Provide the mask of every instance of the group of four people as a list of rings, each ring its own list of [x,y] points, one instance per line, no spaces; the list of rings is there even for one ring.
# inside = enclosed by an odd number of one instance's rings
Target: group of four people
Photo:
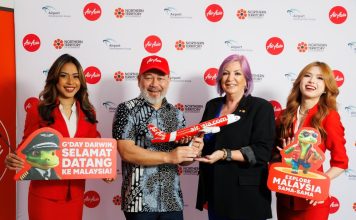
[[[267,187],[268,164],[281,158],[278,151],[289,143],[299,128],[307,126],[316,128],[322,136],[321,151],[329,150],[331,154],[330,167],[325,173],[332,179],[341,174],[348,164],[345,146],[344,129],[337,111],[336,100],[339,91],[331,69],[325,62],[312,62],[302,69],[294,83],[285,109],[275,121],[273,107],[268,101],[251,95],[253,88],[253,79],[249,63],[245,56],[234,54],[225,58],[219,69],[217,77],[217,91],[221,97],[210,100],[206,105],[201,122],[228,114],[235,114],[241,117],[239,121],[223,127],[219,133],[182,139],[178,142],[151,144],[152,136],[147,127],[148,124],[153,124],[164,132],[172,132],[185,127],[185,120],[182,112],[167,101],[166,95],[170,82],[170,70],[166,59],[155,55],[143,58],[138,76],[139,96],[118,105],[113,122],[112,135],[117,141],[117,147],[122,160],[122,206],[126,219],[131,220],[144,219],[179,220],[183,219],[183,199],[178,172],[178,165],[187,165],[199,160],[199,179],[196,208],[202,211],[207,203],[209,220],[259,220],[271,218],[271,193]],[[49,126],[57,130],[65,137],[101,137],[96,126],[97,121],[94,108],[89,101],[87,87],[82,68],[77,59],[65,53],[55,61],[49,70],[44,90],[40,94],[39,103],[28,110],[26,118],[23,140],[38,128]],[[44,181],[31,181],[29,192],[29,219],[46,219],[55,217],[59,219],[82,219],[85,180],[66,180]],[[328,219],[330,200],[316,202],[277,193],[277,211],[278,219],[309,219],[317,216],[317,219]],[[6,159],[8,169],[18,169],[23,167],[24,161],[11,152]],[[105,179],[108,183],[113,180]],[[189,141],[193,142],[188,146]]]

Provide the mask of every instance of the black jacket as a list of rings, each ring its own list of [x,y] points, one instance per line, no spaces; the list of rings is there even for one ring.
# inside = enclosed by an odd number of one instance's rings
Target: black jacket
[[[270,158],[275,136],[275,128],[274,111],[272,105],[264,99],[250,96],[243,97],[234,113],[240,116],[240,120],[236,122],[223,127],[219,133],[204,138],[204,144],[203,155],[210,154],[216,150],[224,148],[228,148],[233,150],[240,149],[244,157],[246,162],[229,161],[218,161],[213,164],[200,163],[199,181],[196,208],[202,211],[204,203],[208,201],[208,205],[215,213],[224,217],[235,219],[264,219],[272,217],[271,210],[271,193],[267,187],[268,168],[267,164]],[[219,116],[221,108],[225,101],[225,97],[221,97],[210,100],[207,104],[201,121],[205,121]]]

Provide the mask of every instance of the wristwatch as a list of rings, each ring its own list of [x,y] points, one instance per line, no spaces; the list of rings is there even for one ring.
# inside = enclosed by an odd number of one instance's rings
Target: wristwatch
[[[231,149],[226,149],[226,159],[224,160],[228,161],[232,161],[231,153]]]

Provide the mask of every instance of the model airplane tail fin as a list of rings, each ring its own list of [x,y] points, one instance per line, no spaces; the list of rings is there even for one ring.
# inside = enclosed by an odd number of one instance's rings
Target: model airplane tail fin
[[[149,123],[148,128],[152,134],[153,135],[153,139],[151,141],[152,143],[167,142],[167,141],[169,138],[167,134],[168,133],[166,133],[162,131],[158,128],[152,124],[150,124]]]

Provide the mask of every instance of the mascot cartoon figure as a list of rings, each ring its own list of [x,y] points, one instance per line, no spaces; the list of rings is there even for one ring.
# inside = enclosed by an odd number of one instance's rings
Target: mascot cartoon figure
[[[58,145],[59,145],[59,138],[54,133],[48,132],[41,132],[33,138],[25,148],[21,152],[26,155],[26,160],[32,167],[27,171],[19,178],[22,180],[54,180],[59,179],[54,169],[59,163],[59,159],[56,154],[56,150],[60,149]]]
[[[298,136],[298,144],[290,146],[290,147],[285,149],[284,152],[287,155],[291,155],[291,157],[286,157],[284,158],[287,164],[290,164],[292,167],[292,173],[298,174],[299,167],[303,167],[303,174],[307,174],[310,168],[312,163],[317,163],[315,162],[322,159],[321,155],[316,151],[316,149],[312,146],[317,143],[318,139],[318,133],[317,133],[312,130],[302,129],[304,130],[301,130]]]

